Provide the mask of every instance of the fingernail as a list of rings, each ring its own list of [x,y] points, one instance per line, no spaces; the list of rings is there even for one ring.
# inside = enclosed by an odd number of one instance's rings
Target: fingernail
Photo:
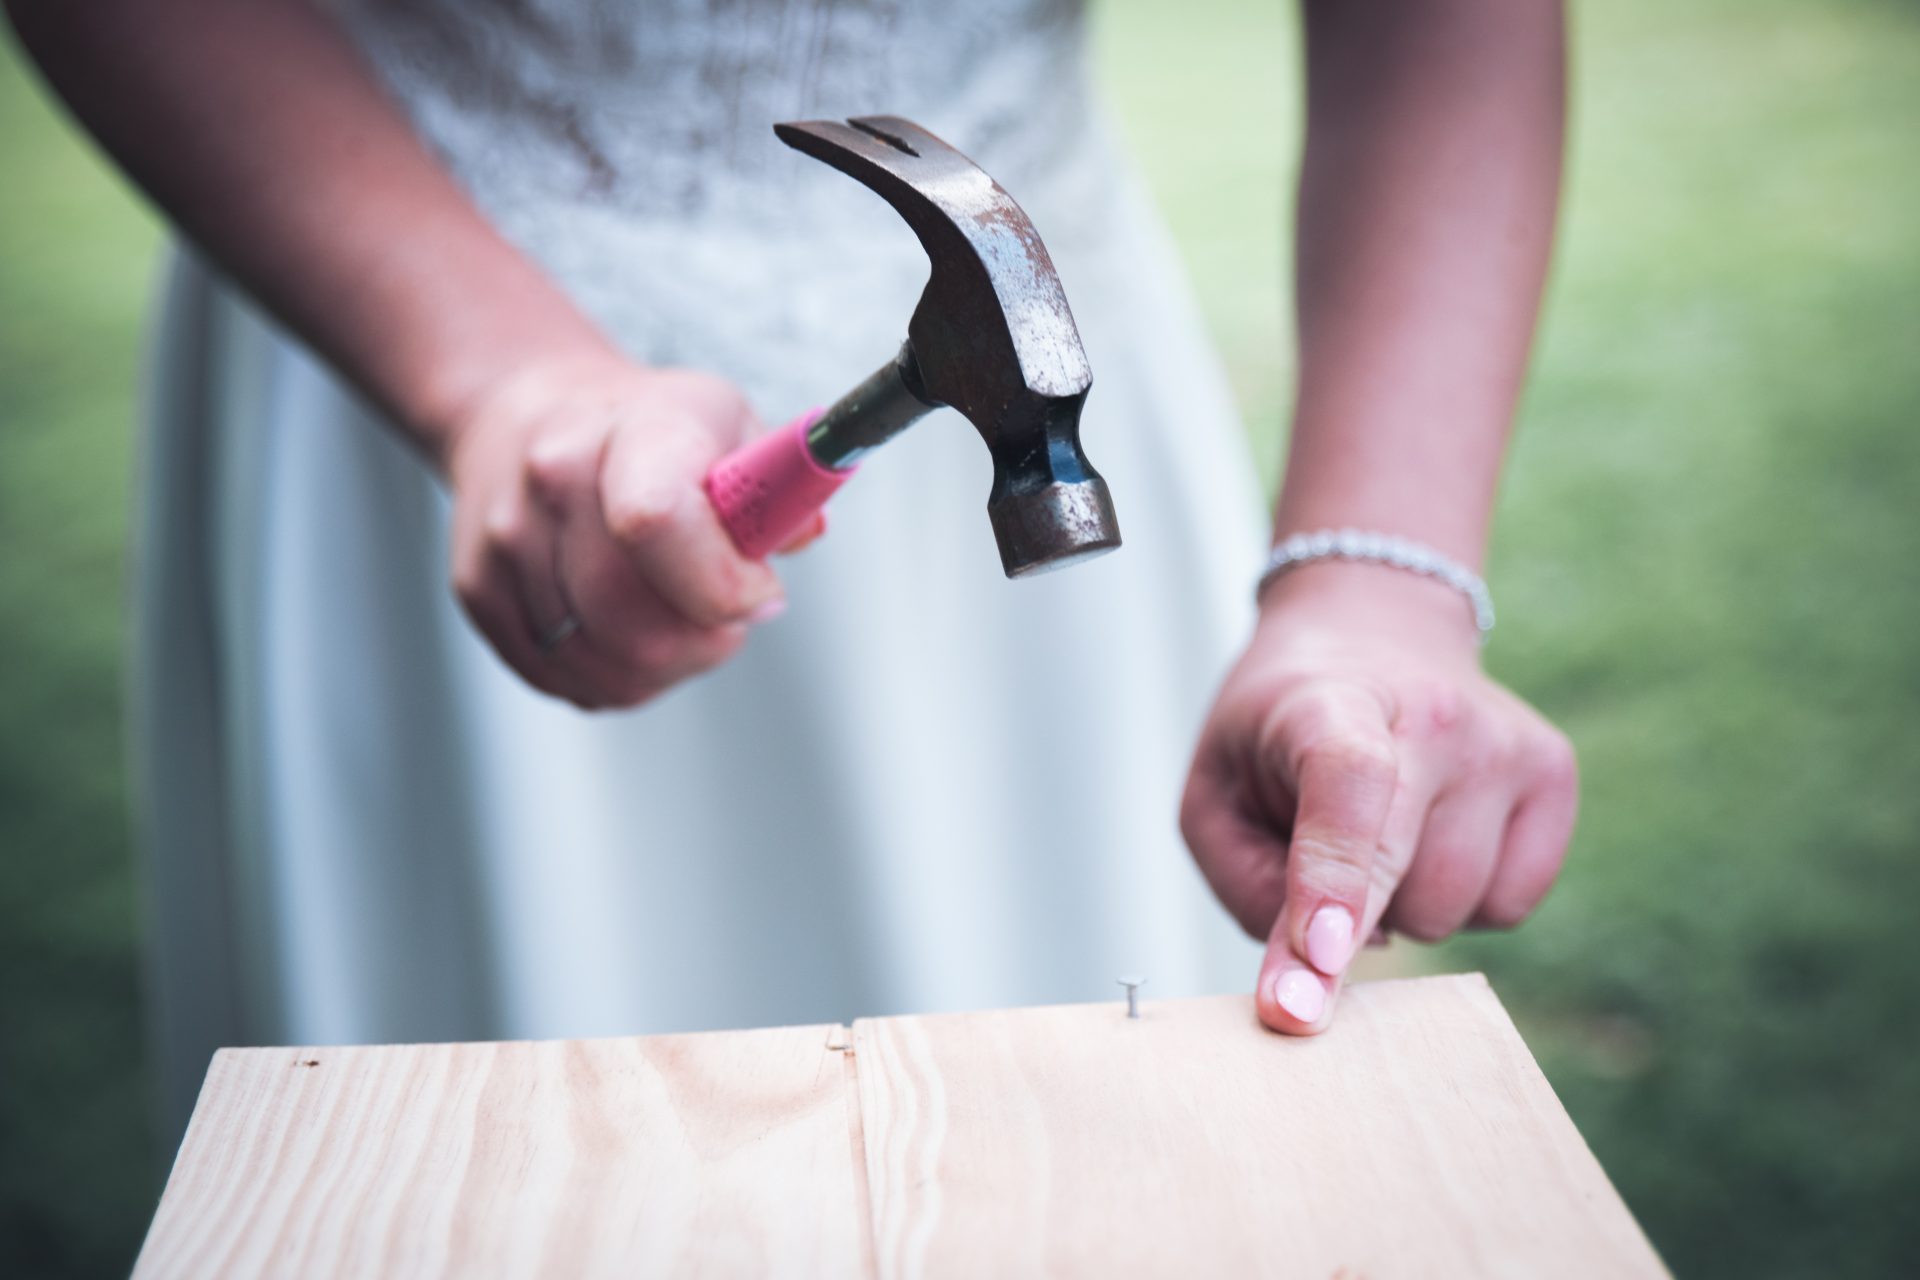
[[[1277,1004],[1299,1022],[1311,1025],[1319,1019],[1325,1008],[1325,991],[1318,979],[1305,970],[1295,969],[1282,974],[1274,984],[1274,998]]]
[[[1317,969],[1328,976],[1339,976],[1351,961],[1354,949],[1354,923],[1352,915],[1343,907],[1329,904],[1316,911],[1309,924],[1305,936],[1306,958]]]
[[[747,622],[756,625],[769,622],[781,616],[787,610],[787,600],[783,597],[777,597],[760,605],[747,615]]]

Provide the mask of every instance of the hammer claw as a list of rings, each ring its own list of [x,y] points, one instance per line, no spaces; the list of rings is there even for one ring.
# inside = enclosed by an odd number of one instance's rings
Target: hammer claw
[[[898,381],[915,404],[952,406],[973,422],[993,456],[995,476],[988,504],[1007,573],[1018,576],[1116,547],[1120,540],[1106,486],[1086,458],[1079,441],[1079,417],[1091,380],[1081,342],[1052,261],[1026,215],[1002,187],[959,151],[913,122],[891,115],[775,124],[780,141],[849,175],[888,201],[913,230],[930,260],[931,274],[911,319],[898,377],[880,379],[887,387]],[[827,444],[872,446],[874,415],[835,407],[819,426]],[[890,433],[912,418],[886,422]]]
[[[973,169],[972,162],[944,141],[910,120],[894,116],[867,116],[851,118],[849,124],[910,155],[921,158],[951,158]]]
[[[847,173],[870,187],[879,188],[870,174],[876,169],[910,185],[925,178],[916,171],[917,154],[893,144],[880,135],[842,121],[808,121],[775,125],[776,134],[788,145]]]

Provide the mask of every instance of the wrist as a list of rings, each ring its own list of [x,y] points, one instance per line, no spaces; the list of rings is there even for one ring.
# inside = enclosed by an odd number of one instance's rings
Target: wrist
[[[1389,565],[1358,561],[1328,559],[1297,565],[1267,583],[1259,596],[1260,628],[1279,626],[1292,630],[1306,625],[1347,636],[1362,635],[1403,640],[1433,651],[1457,651],[1477,665],[1480,637],[1472,606],[1458,590],[1443,582]]]

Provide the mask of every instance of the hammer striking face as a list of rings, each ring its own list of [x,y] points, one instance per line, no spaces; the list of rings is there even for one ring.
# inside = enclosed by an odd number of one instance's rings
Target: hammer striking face
[[[1086,457],[1079,441],[1079,422],[1091,377],[1072,316],[1047,251],[1026,215],[1005,191],[966,157],[920,127],[896,116],[847,120],[776,124],[781,141],[850,175],[886,199],[914,231],[930,259],[931,275],[907,326],[909,339],[895,358],[805,427],[805,455],[788,468],[803,481],[808,462],[822,470],[814,485],[838,484],[826,480],[936,406],[952,406],[973,422],[990,451],[995,471],[987,507],[1007,575],[1019,578],[1117,548],[1120,538],[1108,488]],[[725,459],[708,485],[724,517],[739,495],[754,493],[752,478],[721,474]],[[761,485],[761,498],[776,501]]]

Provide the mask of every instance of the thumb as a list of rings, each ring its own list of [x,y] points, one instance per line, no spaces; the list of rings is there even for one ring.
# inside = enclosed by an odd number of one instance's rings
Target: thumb
[[[1311,687],[1276,707],[1262,728],[1259,763],[1295,800],[1295,816],[1287,853],[1285,901],[1271,935],[1258,991],[1262,1019],[1278,1030],[1304,1034],[1325,1026],[1338,982],[1361,942],[1375,859],[1395,792],[1398,768],[1388,711],[1377,695],[1359,685],[1325,684]]]

